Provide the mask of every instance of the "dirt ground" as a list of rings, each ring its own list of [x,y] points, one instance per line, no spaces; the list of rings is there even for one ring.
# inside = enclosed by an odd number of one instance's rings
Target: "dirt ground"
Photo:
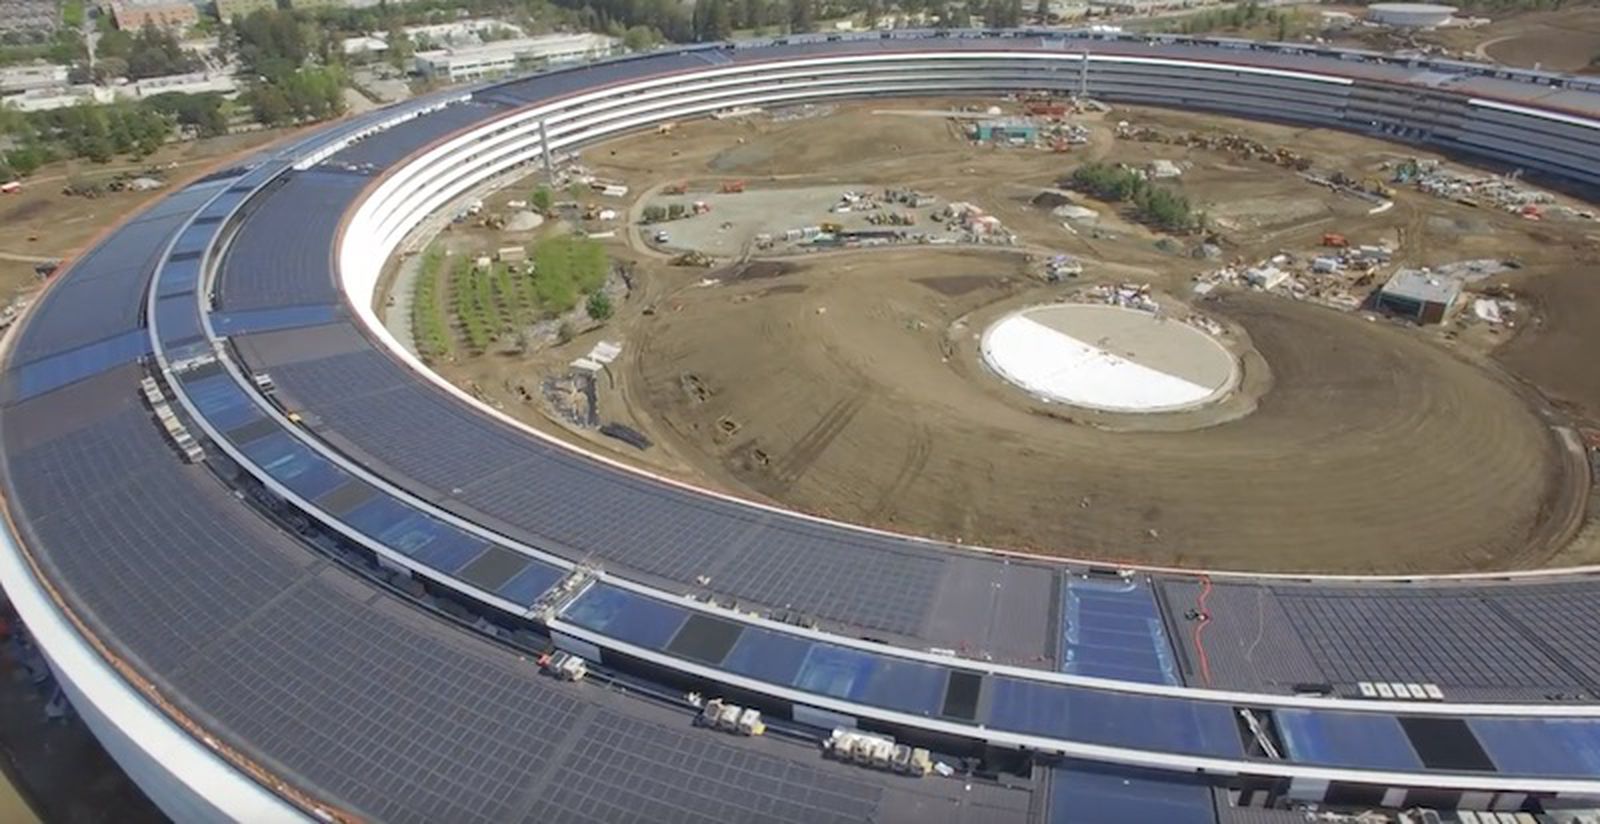
[[[1439,43],[1456,50],[1512,66],[1568,72],[1593,71],[1592,61],[1600,56],[1600,8],[1591,3],[1555,11],[1525,13],[1502,17],[1490,13],[1493,23],[1477,29],[1442,29],[1422,35],[1425,40]]]
[[[1578,422],[1600,420],[1600,381],[1586,365],[1600,331],[1585,322],[1592,225],[1539,224],[1402,190],[1388,213],[1368,215],[1369,203],[1313,186],[1287,170],[1206,150],[1113,140],[1110,125],[1120,118],[1170,129],[1227,129],[1329,160],[1358,177],[1415,151],[1351,135],[1164,111],[1119,109],[1094,126],[1090,144],[1067,155],[973,145],[944,120],[874,113],[884,105],[856,104],[810,119],[684,123],[668,135],[637,135],[587,150],[584,163],[631,186],[640,204],[665,183],[745,180],[752,191],[831,185],[906,187],[983,206],[1019,237],[1016,249],[913,247],[814,254],[707,269],[672,268],[631,229],[610,242],[613,253],[636,265],[635,290],[606,327],[557,348],[525,356],[497,355],[444,366],[441,371],[534,426],[687,480],[829,516],[970,543],[1136,562],[1298,571],[1413,572],[1538,566],[1560,551],[1588,492],[1581,460],[1551,427],[1566,418],[1548,409],[1539,388]],[[1069,252],[1085,261],[1083,283],[1136,281],[1195,305],[1246,340],[1245,383],[1262,390],[1245,412],[1166,431],[1121,432],[1090,415],[1040,408],[982,368],[973,341],[997,309],[1058,298],[1063,289],[1035,277],[1042,255]],[[1187,255],[1192,238],[1173,245],[1102,204],[1099,228],[1070,231],[1031,198],[1079,163],[1100,158],[1137,164],[1161,157],[1187,167],[1177,187],[1223,226],[1219,240],[1228,259],[1256,260],[1280,250],[1314,250],[1324,231],[1397,247],[1397,263],[1431,265],[1479,257],[1515,257],[1524,267],[1501,278],[1539,312],[1516,332],[1412,327],[1269,295],[1226,291],[1204,300],[1188,297],[1191,277],[1219,264]],[[598,381],[600,417],[634,426],[656,442],[644,452],[550,418],[540,404],[522,401],[514,388],[558,371],[601,339],[623,343],[623,355]],[[949,108],[951,101],[895,102],[894,109]]]

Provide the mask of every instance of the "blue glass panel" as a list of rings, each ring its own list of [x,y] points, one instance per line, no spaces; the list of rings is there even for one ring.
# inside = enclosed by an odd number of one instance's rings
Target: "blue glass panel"
[[[793,683],[814,642],[791,636],[748,627],[723,662],[722,668],[733,673],[772,683],[788,685]]]
[[[1093,743],[1224,757],[1240,757],[1243,751],[1230,706],[1125,693],[1117,693],[995,676],[990,685],[991,703],[987,721],[988,726],[1011,731],[1063,737]]]
[[[1064,584],[1061,637],[1063,650],[1061,672],[1175,686],[1178,681],[1172,653],[1155,599],[1146,581],[1069,577]]]
[[[531,562],[528,567],[508,580],[495,591],[497,595],[515,603],[530,605],[544,592],[561,579],[563,573],[556,568],[539,562]]]
[[[200,272],[201,258],[186,258],[179,260],[168,260],[163,264],[158,278],[157,291],[158,297],[164,298],[193,292],[197,288]]]
[[[1280,709],[1273,712],[1288,757],[1298,763],[1372,769],[1422,769],[1422,764],[1396,718],[1387,715],[1299,709]]]
[[[228,373],[216,373],[194,380],[180,379],[184,390],[203,416],[220,431],[228,431],[266,416],[256,407],[250,398]]]
[[[487,545],[484,540],[421,512],[385,494],[355,508],[344,518],[345,522],[364,534],[397,551],[441,571],[454,572],[472,560]]]
[[[838,698],[854,700],[866,687],[873,670],[874,661],[873,656],[856,650],[818,643],[813,645],[793,683],[796,688]]]
[[[387,495],[381,495],[357,507],[344,517],[345,522],[359,531],[370,536],[376,537],[384,530],[412,516],[422,517],[414,509]]]
[[[324,304],[219,313],[212,316],[213,327],[217,334],[231,336],[304,327],[330,323],[340,319],[343,314],[339,305]]]
[[[149,340],[145,330],[136,330],[124,334],[82,346],[17,367],[12,372],[13,400],[18,401],[33,397],[134,361],[150,352]]]
[[[1501,772],[1513,775],[1592,778],[1600,775],[1600,722],[1571,719],[1538,719],[1474,718],[1468,723],[1484,749]]]
[[[224,217],[244,201],[247,196],[245,192],[225,191],[218,198],[208,205],[199,213],[198,218],[219,218]]]
[[[350,476],[286,432],[280,431],[255,440],[239,448],[270,476],[305,498],[313,499],[343,484]]]
[[[1213,824],[1216,820],[1210,788],[1196,779],[1180,774],[1166,774],[1096,765],[1053,768],[1048,824],[1125,824],[1129,822],[1161,822],[1165,824]]]
[[[574,624],[647,649],[661,651],[687,618],[685,609],[606,584],[600,584],[593,587],[564,610],[563,617]]]
[[[197,252],[203,252],[213,236],[218,232],[218,226],[214,224],[201,224],[190,226],[180,234],[177,241],[172,247],[171,254],[183,254]]]
[[[155,313],[158,333],[164,347],[173,347],[206,337],[202,326],[196,296],[187,294],[157,300]]]
[[[879,662],[865,691],[859,694],[859,700],[867,704],[930,717],[937,715],[941,709],[944,688],[949,676],[947,668],[897,659],[884,659]]]

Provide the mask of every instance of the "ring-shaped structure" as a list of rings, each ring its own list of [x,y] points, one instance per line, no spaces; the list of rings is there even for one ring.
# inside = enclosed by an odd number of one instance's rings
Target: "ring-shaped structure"
[[[525,431],[426,370],[377,323],[372,304],[384,263],[449,203],[491,187],[553,151],[722,108],[864,97],[1043,89],[1348,129],[1423,143],[1539,172],[1578,187],[1600,183],[1600,95],[1581,79],[1349,51],[1087,32],[974,32],[813,37],[656,53],[441,95],[356,119],[192,183],[120,228],[64,274],[9,340],[1,418],[10,522],[0,578],[84,718],[152,798],[179,818],[606,819],[606,796],[627,795],[634,815],[685,811],[723,820],[756,811],[794,820],[879,818],[923,803],[886,782],[749,746],[715,743],[712,760],[754,765],[713,786],[622,756],[641,746],[667,756],[708,749],[659,705],[540,679],[514,652],[552,643],[638,690],[695,688],[734,696],[800,731],[861,724],[957,753],[1017,752],[1238,783],[1273,782],[1299,800],[1340,798],[1348,787],[1380,788],[1397,803],[1449,797],[1468,807],[1518,807],[1554,797],[1600,795],[1600,708],[1592,704],[1591,569],[1387,581],[1124,569],[949,547],[771,509],[640,474]],[[1303,645],[1272,651],[1288,668],[1263,676],[1237,661],[1207,659],[1208,604],[1250,596]],[[1455,668],[1448,652],[1485,634],[1522,670]],[[1299,664],[1325,679],[1316,698],[1281,678]],[[1026,818],[1028,804],[991,785],[983,802]],[[771,796],[743,808],[718,790]],[[399,605],[407,599],[443,614],[443,623]],[[1316,633],[1322,621],[1371,638]],[[1358,662],[1347,655],[1375,642],[1390,645]],[[1182,604],[1196,598],[1191,639]],[[817,787],[847,788],[820,801]]]

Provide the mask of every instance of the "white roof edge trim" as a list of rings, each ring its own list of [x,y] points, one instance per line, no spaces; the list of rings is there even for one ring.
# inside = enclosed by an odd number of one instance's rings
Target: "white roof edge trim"
[[[1580,117],[1563,113],[1479,98],[1469,98],[1469,104],[1476,106],[1499,110],[1591,129],[1600,130],[1600,121]]]

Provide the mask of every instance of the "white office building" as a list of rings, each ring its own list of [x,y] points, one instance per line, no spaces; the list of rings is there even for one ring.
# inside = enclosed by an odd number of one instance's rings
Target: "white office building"
[[[516,70],[603,57],[611,54],[618,46],[619,40],[604,35],[585,33],[581,34],[560,34],[500,41],[467,47],[438,49],[418,53],[413,57],[416,72],[427,77],[455,82],[474,80],[503,74]]]

